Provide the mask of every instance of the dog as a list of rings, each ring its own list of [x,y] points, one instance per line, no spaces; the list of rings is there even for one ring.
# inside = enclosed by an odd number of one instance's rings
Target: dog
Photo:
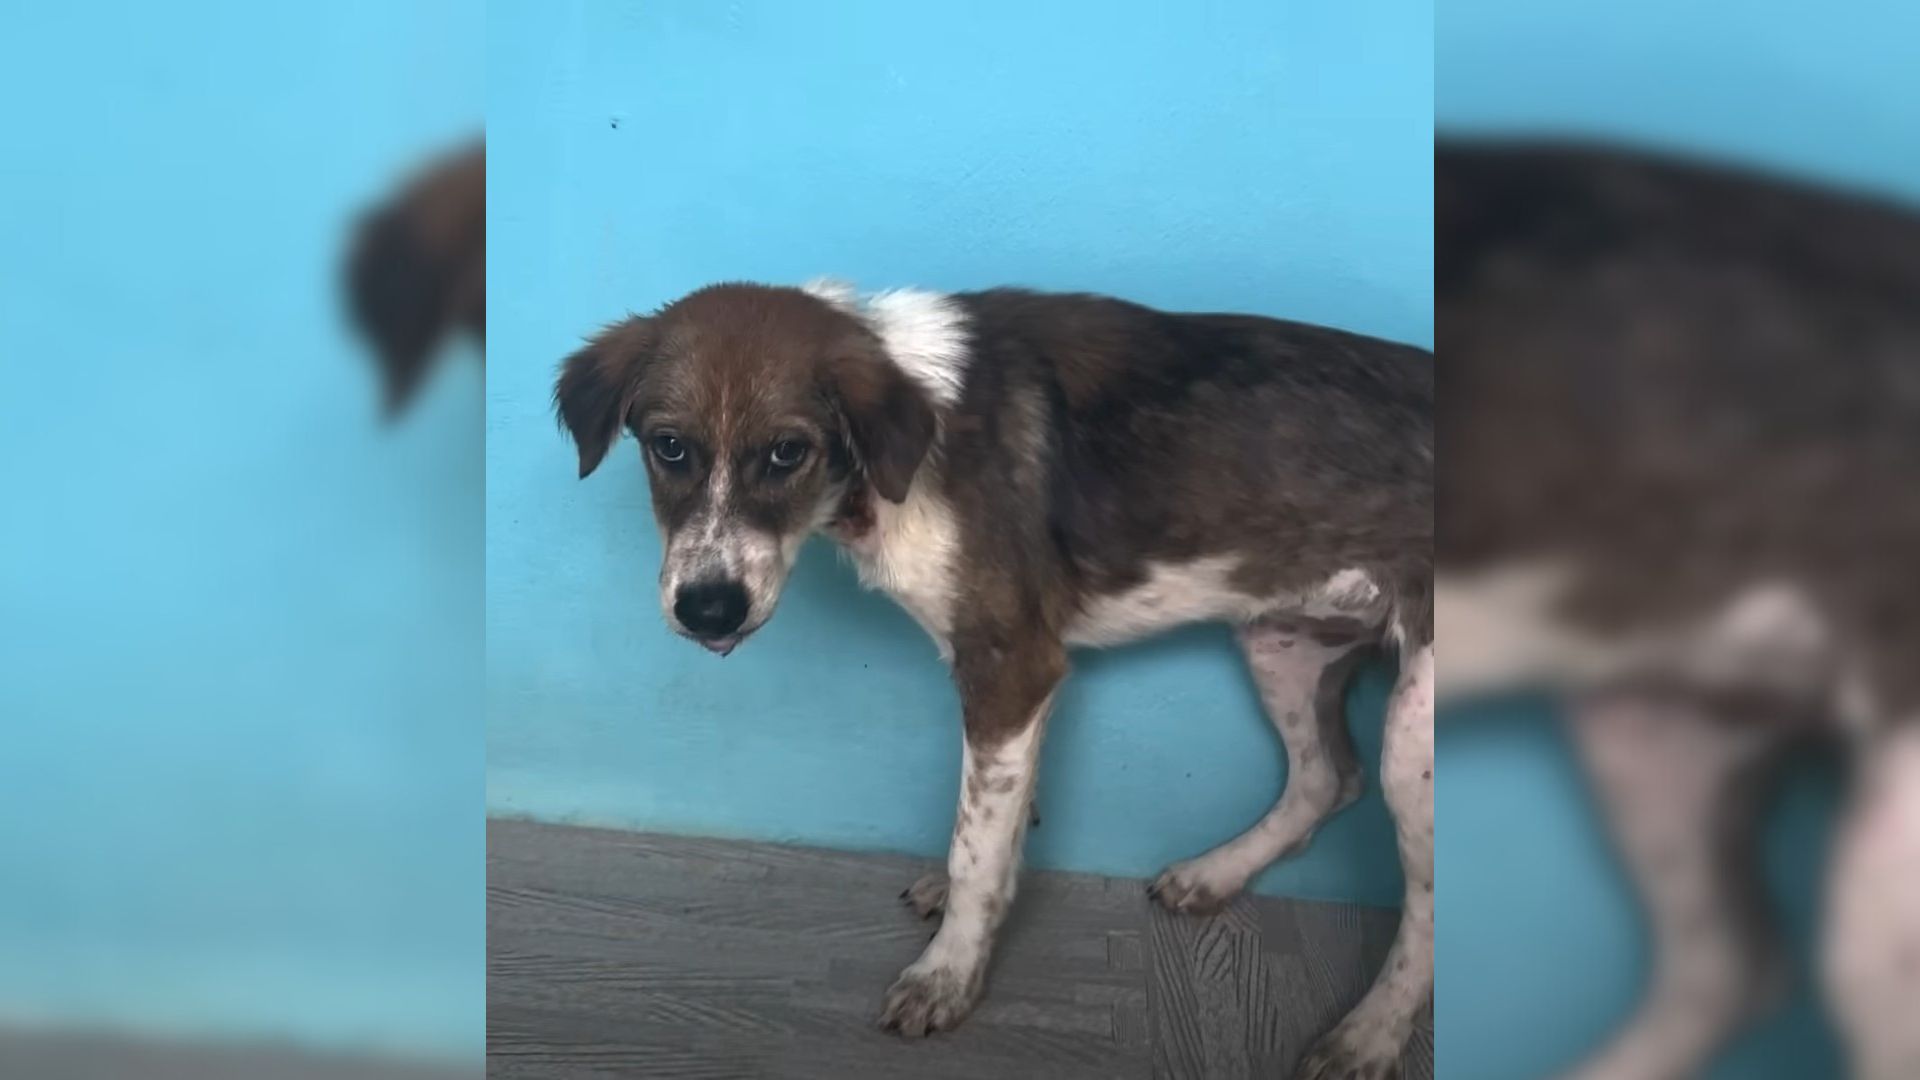
[[[390,419],[399,416],[411,401],[444,342],[462,335],[485,346],[485,150],[483,141],[428,162],[388,198],[365,213],[354,227],[343,271],[348,314],[353,325],[374,348],[382,384],[383,410]]]
[[[1857,1075],[1874,1080],[1920,1077],[1920,609],[1920,215],[1902,207],[1718,166],[1597,144],[1442,140],[1437,159],[1437,348],[1447,364],[1437,598],[1450,658],[1441,684],[1450,699],[1532,685],[1565,695],[1571,728],[1624,864],[1646,904],[1656,954],[1650,986],[1632,1019],[1574,1073],[1585,1080],[1668,1078],[1694,1074],[1739,1026],[1781,996],[1785,970],[1755,867],[1758,799],[1774,766],[1796,746],[1852,746],[1858,765],[1828,884],[1821,976]]]
[[[1342,683],[1363,650],[1380,643],[1399,651],[1401,668],[1386,717],[1381,783],[1396,824],[1405,881],[1404,916],[1382,971],[1358,1005],[1304,1057],[1300,1077],[1375,1077],[1392,1073],[1433,980],[1433,363],[1428,351],[1331,329],[1245,314],[1168,314],[1113,298],[1004,289],[948,294],[904,289],[863,296],[825,280],[800,287],[718,284],[608,328],[562,363],[553,397],[559,420],[578,448],[580,477],[593,473],[624,429],[637,437],[664,546],[659,602],[672,630],[724,656],[771,618],[791,565],[808,535],[823,531],[848,552],[863,582],[894,597],[936,641],[961,696],[964,774],[945,880],[921,881],[910,893],[923,910],[945,908],[937,935],[885,994],[881,1025],[911,1038],[956,1027],[980,997],[996,932],[1010,906],[1047,715],[1074,647],[1112,645],[1199,620],[1231,622],[1290,762],[1285,793],[1249,831],[1158,876],[1150,892],[1174,912],[1217,911],[1266,865],[1303,845],[1326,817],[1354,800],[1363,784],[1338,706]]]

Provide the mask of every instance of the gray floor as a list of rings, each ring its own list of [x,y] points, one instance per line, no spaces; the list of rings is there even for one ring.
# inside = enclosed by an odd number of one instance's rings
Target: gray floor
[[[1256,898],[1211,919],[1169,916],[1149,902],[1139,881],[1029,871],[1002,942],[984,1003],[959,1031],[912,1043],[874,1028],[882,994],[898,970],[917,955],[935,927],[916,918],[898,899],[901,889],[937,864],[926,860],[495,821],[488,836],[488,1072],[491,1077],[964,1077],[968,1080],[1092,1077],[1223,1078],[1285,1076],[1312,1040],[1360,997],[1391,941],[1396,913],[1347,905]],[[1431,1024],[1424,1022],[1405,1061],[1409,1079],[1432,1076]]]
[[[269,1043],[236,1045],[164,1040],[143,1036],[0,1027],[0,1077],[39,1080],[340,1080],[468,1080],[482,1075],[477,1061],[470,1067],[411,1064],[320,1052]]]

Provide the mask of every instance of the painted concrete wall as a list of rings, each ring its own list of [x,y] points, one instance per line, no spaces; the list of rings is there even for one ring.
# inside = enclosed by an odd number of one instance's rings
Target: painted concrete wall
[[[944,851],[953,812],[959,745],[956,700],[930,642],[890,601],[864,593],[824,545],[805,553],[777,617],[724,662],[668,635],[653,591],[659,556],[639,454],[630,441],[584,483],[548,409],[554,365],[596,326],[719,279],[795,282],[827,272],[865,284],[965,288],[1001,284],[1106,291],[1166,307],[1258,311],[1429,345],[1431,305],[1431,7],[1423,0],[1303,3],[831,4],[495,4],[489,21],[490,353],[487,412],[488,806],[492,813],[933,854]],[[1281,754],[1225,631],[1202,631],[1078,660],[1046,750],[1032,860],[1042,865],[1140,875],[1229,837],[1267,809],[1281,785]],[[1389,823],[1376,794],[1335,820],[1309,851],[1262,879],[1270,891],[1396,903],[1399,889]],[[1355,728],[1370,759],[1377,751],[1386,672],[1374,670],[1352,698]]]
[[[1920,7],[1880,0],[1822,9],[1777,2],[1678,5],[1646,0],[1537,5],[1519,0],[1462,0],[1440,4],[1436,35],[1436,123],[1443,130],[1572,132],[1699,149],[1732,158],[1920,200],[1920,80],[1910,59],[1920,32]],[[1463,1080],[1518,1080],[1551,1074],[1596,1045],[1631,1010],[1647,968],[1637,908],[1600,836],[1568,751],[1538,708],[1514,705],[1443,716],[1439,766],[1438,1076]],[[1768,827],[1768,874],[1805,970],[1837,780],[1831,770],[1813,765],[1789,779]],[[1721,1080],[1772,1080],[1841,1075],[1834,1039],[1805,983],[1786,1011],[1724,1053],[1711,1075]]]
[[[0,41],[0,492],[0,907],[0,1025],[50,1024],[216,1039],[269,1040],[477,1061],[483,1046],[484,836],[481,818],[481,381],[472,360],[450,367],[405,426],[380,429],[372,365],[342,324],[336,274],[348,220],[419,155],[477,131],[482,119],[481,11],[457,0],[418,4],[260,5],[244,3],[10,5]]]

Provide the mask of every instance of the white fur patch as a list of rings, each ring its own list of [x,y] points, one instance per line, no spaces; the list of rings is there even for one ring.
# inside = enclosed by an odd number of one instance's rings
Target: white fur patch
[[[1366,572],[1357,568],[1348,568],[1335,573],[1317,590],[1317,598],[1327,605],[1341,611],[1361,610],[1370,607],[1380,599],[1380,591],[1377,585]]]
[[[1452,698],[1515,689],[1528,689],[1601,677],[1622,668],[1623,648],[1569,627],[1555,614],[1572,578],[1569,569],[1545,563],[1506,566],[1472,574],[1442,573],[1435,578],[1435,637],[1448,643],[1449,659],[1441,691]]]
[[[949,407],[958,401],[965,380],[970,352],[963,313],[950,297],[936,292],[902,289],[875,294],[866,301],[866,315],[896,363],[928,392],[938,406]]]
[[[951,617],[956,585],[955,570],[959,547],[959,528],[949,505],[924,475],[910,487],[906,500],[898,505],[876,497],[872,501],[875,524],[869,533],[845,544],[863,584],[886,593],[910,613],[935,640],[943,658],[950,658]]]
[[[1790,694],[1826,689],[1835,693],[1837,662],[1830,627],[1805,593],[1790,585],[1776,583],[1753,587],[1735,598],[1710,624],[1684,658],[1689,671],[1708,684],[1762,686]]]
[[[1860,757],[1860,775],[1840,835],[1826,904],[1828,924],[1824,930],[1822,972],[1829,999],[1849,1048],[1854,1074],[1867,1080],[1893,1080],[1920,1075],[1920,1024],[1915,1024],[1915,1003],[1920,1000],[1920,721],[1911,720],[1889,729]]]
[[[1572,689],[1638,670],[1674,669],[1708,685],[1764,686],[1791,694],[1837,689],[1829,632],[1816,609],[1800,589],[1781,583],[1756,584],[1735,595],[1705,619],[1603,636],[1576,626],[1558,612],[1575,579],[1570,567],[1541,562],[1509,565],[1468,575],[1443,573],[1435,579],[1436,637],[1448,641],[1449,659],[1442,691],[1452,699],[1515,689]]]
[[[1134,640],[1180,624],[1211,619],[1230,619],[1244,623],[1256,617],[1264,604],[1229,586],[1229,577],[1240,560],[1233,556],[1214,556],[1179,565],[1162,564],[1151,567],[1146,581],[1122,593],[1093,599],[1068,630],[1067,640],[1074,645],[1109,645]]]
[[[970,352],[964,313],[948,294],[916,289],[895,289],[861,297],[850,283],[822,277],[804,284],[801,289],[865,320],[882,341],[895,363],[927,392],[937,406],[950,407],[958,401],[965,382]]]
[[[809,281],[800,286],[801,290],[815,296],[849,312],[857,312],[859,307],[858,292],[851,283],[838,279],[827,277],[821,277]]]
[[[1358,569],[1341,570],[1323,583],[1298,595],[1252,596],[1233,586],[1231,578],[1242,559],[1235,555],[1206,556],[1183,564],[1156,564],[1150,567],[1146,581],[1122,593],[1093,598],[1068,630],[1067,641],[1073,645],[1098,646],[1123,643],[1189,623],[1209,621],[1247,623],[1263,616],[1291,615],[1307,618],[1347,617],[1376,622],[1384,613],[1378,609],[1382,594],[1369,575]]]

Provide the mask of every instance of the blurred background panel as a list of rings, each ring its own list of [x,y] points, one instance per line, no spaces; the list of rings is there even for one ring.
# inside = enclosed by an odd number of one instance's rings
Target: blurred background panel
[[[1536,133],[1610,138],[1774,169],[1912,199],[1920,179],[1914,42],[1920,39],[1920,7],[1900,0],[1849,0],[1824,6],[1776,0],[1663,3],[1658,0],[1577,0],[1548,4],[1511,0],[1446,0],[1435,5],[1436,125],[1444,132],[1497,134]]]
[[[975,3],[967,5],[676,3],[496,3],[489,17],[489,315],[493,362],[488,378],[488,811],[501,816],[943,856],[950,838],[960,750],[955,694],[931,641],[891,600],[864,591],[823,541],[801,556],[778,618],[724,662],[669,634],[658,611],[659,548],[639,452],[626,442],[585,482],[549,403],[558,362],[603,324],[719,280],[794,283],[833,274],[869,291],[906,285],[951,290],[1007,285],[1106,292],[1169,309],[1254,311],[1430,346],[1432,309],[1431,6],[1426,0],[1371,0],[1350,4]],[[1225,627],[1212,627],[1079,659],[1049,733],[1030,859],[1039,866],[1138,877],[1230,836],[1272,805],[1282,761]],[[1373,784],[1363,802],[1328,823],[1312,847],[1257,879],[1265,893],[1397,905],[1401,890],[1390,822]],[[1364,674],[1349,702],[1363,756],[1376,756],[1389,669]]]
[[[220,1045],[285,1046],[346,1062],[411,1061],[473,1067],[482,1052],[483,839],[481,825],[481,383],[478,363],[446,365],[401,425],[379,425],[380,383],[366,348],[344,320],[339,272],[353,221],[424,159],[477,136],[482,125],[484,6],[467,0],[257,5],[199,0],[181,4],[11,4],[0,22],[0,708],[0,1061],[74,1062],[74,1069],[125,1073],[147,1039],[189,1043],[186,1072],[218,1074]],[[271,1073],[276,1051],[231,1066],[239,1075]]]
[[[1572,137],[1704,158],[1920,204],[1920,76],[1912,62],[1912,43],[1920,38],[1920,8],[1890,1],[1833,5],[1617,3],[1528,4],[1503,0],[1461,0],[1438,5],[1436,32],[1436,128],[1439,134]],[[1437,1011],[1439,1076],[1489,1080],[1553,1075],[1600,1044],[1632,1010],[1645,979],[1648,959],[1636,902],[1599,828],[1573,756],[1542,702],[1511,701],[1456,710],[1442,719],[1441,863]],[[1767,819],[1766,877],[1796,944],[1799,989],[1787,1007],[1720,1055],[1710,1075],[1726,1079],[1841,1076],[1838,1048],[1811,990],[1811,945],[1839,777],[1829,766],[1809,762],[1793,772]],[[1442,430],[1442,492],[1473,477],[1445,472],[1447,434]]]

